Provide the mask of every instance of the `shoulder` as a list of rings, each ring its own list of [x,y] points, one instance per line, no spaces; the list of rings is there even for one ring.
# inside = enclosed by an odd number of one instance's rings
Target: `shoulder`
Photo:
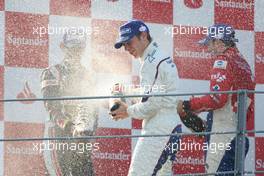
[[[157,43],[157,50],[155,54],[156,54],[156,58],[157,58],[155,61],[156,68],[157,67],[164,68],[166,69],[173,68],[175,67],[176,69],[175,63],[173,61],[173,57],[172,57],[162,49],[161,49],[159,45]]]
[[[155,65],[158,65],[161,61],[162,63],[164,59],[170,57],[167,53],[166,55],[165,52],[161,49],[159,44],[155,41],[151,43],[151,49],[149,53],[147,55],[144,60],[145,60],[145,62]]]
[[[163,61],[162,59],[160,63],[159,70],[160,70],[166,74],[178,75],[177,67],[176,66],[171,57],[168,57],[164,58]]]
[[[162,67],[175,67],[175,65],[172,58],[168,56],[167,57],[163,57],[159,62],[157,65],[157,66]]]

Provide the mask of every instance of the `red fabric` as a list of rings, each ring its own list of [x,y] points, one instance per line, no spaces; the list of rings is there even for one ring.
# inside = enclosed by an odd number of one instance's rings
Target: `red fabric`
[[[215,60],[214,65],[210,72],[211,76],[210,81],[210,91],[224,91],[244,89],[253,90],[255,89],[255,82],[253,81],[252,74],[250,67],[244,58],[240,55],[239,51],[235,48],[229,48],[221,55],[220,55],[213,59]],[[192,110],[201,112],[202,111],[213,110],[222,108],[226,104],[228,100],[228,94],[219,94],[215,95],[207,95],[200,97],[195,97],[190,99],[190,105]],[[248,97],[250,98],[251,102],[248,111],[247,116],[248,120],[253,114],[248,112],[254,112],[254,95],[249,93]],[[236,112],[237,108],[237,94],[233,94],[231,98],[233,111]],[[224,64],[219,66],[215,66],[217,61],[223,61]]]

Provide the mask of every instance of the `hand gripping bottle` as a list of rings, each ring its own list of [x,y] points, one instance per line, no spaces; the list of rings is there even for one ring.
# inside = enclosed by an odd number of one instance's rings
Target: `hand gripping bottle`
[[[113,87],[111,93],[112,96],[123,96],[124,94],[124,89],[123,85],[122,85],[118,83],[116,83]],[[119,103],[115,100],[119,100],[123,102],[126,102],[125,98],[111,98],[109,102],[110,111],[112,112],[113,111],[117,110],[119,108],[120,104],[121,103]]]

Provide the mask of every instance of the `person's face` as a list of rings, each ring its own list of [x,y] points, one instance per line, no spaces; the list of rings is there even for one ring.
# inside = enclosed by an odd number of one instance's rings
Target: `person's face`
[[[209,52],[214,55],[222,54],[225,50],[226,48],[224,44],[221,40],[210,40],[208,44],[208,52]]]
[[[141,35],[137,37],[138,36],[134,36],[129,42],[123,44],[123,45],[125,49],[125,51],[127,51],[133,56],[136,58],[140,57],[142,56],[148,42],[147,37],[146,39],[146,35],[145,33],[141,33]]]

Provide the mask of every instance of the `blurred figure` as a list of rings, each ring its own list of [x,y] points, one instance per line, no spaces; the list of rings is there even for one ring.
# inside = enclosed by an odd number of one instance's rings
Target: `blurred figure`
[[[41,76],[41,81],[43,97],[46,98],[72,96],[92,96],[95,92],[95,79],[94,75],[90,70],[88,71],[81,63],[82,54],[83,54],[86,47],[86,34],[71,30],[64,34],[63,39],[60,46],[65,56],[62,63],[52,66],[44,70]],[[45,135],[49,137],[68,137],[89,136],[94,135],[97,126],[98,116],[96,107],[93,100],[63,100],[61,101],[45,101],[44,104],[50,115],[50,119],[45,128]],[[45,158],[46,166],[50,174],[53,175],[81,176],[85,175],[94,176],[93,166],[91,158],[92,149],[90,143],[93,141],[83,140],[60,140],[56,141],[56,149],[49,151],[45,151]],[[67,148],[73,145],[74,142],[78,148]],[[58,144],[65,147],[58,148]],[[84,149],[80,150],[81,145]],[[85,147],[89,145],[89,149]]]
[[[240,53],[236,45],[238,41],[235,37],[235,32],[231,26],[223,24],[215,24],[209,28],[209,32],[206,38],[198,42],[208,47],[208,51],[214,55],[214,64],[211,69],[210,73],[211,77],[210,82],[210,91],[227,91],[243,89],[251,90],[255,90],[255,84],[250,66]],[[201,112],[213,110],[213,119],[212,130],[213,132],[228,131],[236,131],[237,127],[237,94],[215,94],[213,95],[208,95],[200,97],[194,97],[187,101],[180,101],[178,105],[178,113],[181,114],[187,111]],[[222,134],[220,135],[211,135],[210,143],[217,146],[220,145],[225,147],[215,148],[218,150],[208,150],[206,160],[208,173],[230,171],[234,171],[235,163],[236,134]],[[254,117],[254,94],[248,94],[247,120]],[[245,149],[246,148],[245,154],[247,154],[249,146],[249,139],[246,137]],[[233,174],[218,174],[218,176],[223,175],[235,175]]]

